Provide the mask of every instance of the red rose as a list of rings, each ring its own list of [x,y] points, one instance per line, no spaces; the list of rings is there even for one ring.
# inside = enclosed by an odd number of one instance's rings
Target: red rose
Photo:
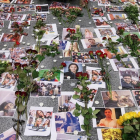
[[[106,40],[108,38],[104,37],[103,36],[102,40]]]
[[[30,51],[34,54],[37,54],[39,52],[35,50]]]
[[[99,10],[97,10],[93,13],[98,14],[99,14]]]
[[[16,45],[20,45],[21,44],[17,41],[16,40]]]
[[[83,73],[82,76],[87,77],[89,80],[89,76],[88,73]]]
[[[107,57],[107,53],[106,53],[103,54],[105,59]]]
[[[71,32],[71,29],[69,28],[67,28],[67,32]]]
[[[10,12],[15,12],[15,10],[12,6],[10,9]]]
[[[21,92],[20,95],[24,97],[28,96],[27,95],[27,92]]]
[[[125,28],[121,27],[118,27],[118,30],[123,30],[124,32]]]
[[[62,62],[61,65],[61,66],[66,67],[66,63]]]
[[[32,49],[28,49],[27,51],[26,49],[26,53],[31,54],[32,53]]]
[[[37,61],[33,61],[32,60],[31,65],[36,66],[37,65]]]
[[[100,59],[104,58],[104,54],[101,54],[99,55]]]
[[[23,68],[27,67],[28,65],[27,64],[23,64],[22,67]]]
[[[16,91],[15,94],[17,96],[19,96],[21,93],[21,91]]]
[[[108,41],[111,41],[113,39],[109,38],[108,37]]]
[[[41,10],[41,6],[37,6],[36,9]]]
[[[74,34],[75,33],[75,29],[71,29],[71,33]]]
[[[15,67],[18,68],[16,67],[21,67],[21,64],[19,63],[14,63]]]
[[[96,53],[96,55],[100,55],[104,53],[100,50],[97,50]]]
[[[93,55],[93,51],[89,51],[89,55]]]
[[[81,76],[82,76],[82,72],[77,72],[76,75],[77,78]]]

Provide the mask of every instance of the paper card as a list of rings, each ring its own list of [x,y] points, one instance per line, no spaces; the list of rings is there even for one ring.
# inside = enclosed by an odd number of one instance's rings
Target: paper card
[[[87,53],[89,52],[76,52],[72,53],[72,61],[75,63],[84,63],[89,64],[98,63],[98,60],[96,54],[93,54],[93,56],[91,56]]]
[[[125,114],[125,109],[123,108],[98,108],[92,107],[93,111],[97,109],[100,110],[98,114],[97,115],[96,114],[97,118],[94,118],[92,119],[93,123],[93,127],[96,127],[105,128],[103,127],[108,128],[124,128],[117,123],[117,119],[124,114]]]
[[[15,6],[16,5],[6,4],[2,4],[1,8],[0,9],[1,9],[3,13],[10,13],[10,8],[14,8]]]
[[[16,0],[0,0],[0,3],[12,3]]]
[[[139,67],[134,58],[129,58],[131,57],[127,58],[123,58],[122,61],[124,62],[128,69],[131,68],[139,69]],[[118,71],[119,68],[127,68],[122,64],[124,63],[120,63],[122,62],[117,60],[117,59],[111,59],[109,60],[111,64],[114,71]]]
[[[93,17],[99,17],[102,16],[100,17],[104,16],[103,8],[101,7],[92,7],[90,10],[92,18]]]
[[[114,41],[120,37],[117,35],[116,34],[116,29],[112,27],[110,28],[96,28],[95,31],[97,35],[97,37],[101,39],[103,41],[102,39],[103,37],[112,38],[113,42]]]
[[[35,11],[35,5],[17,5],[16,10],[17,8],[17,12],[31,11]]]
[[[17,22],[13,21],[10,21],[8,28],[9,29],[15,29],[14,24],[17,23],[18,23],[19,26],[22,26],[22,23],[26,22],[24,21],[15,21]],[[29,29],[29,26],[25,27],[24,25],[24,29]],[[30,21],[28,21],[28,25],[30,25]]]
[[[119,68],[120,83],[121,83],[123,89],[140,89],[140,85],[139,87],[140,83],[139,77],[139,73],[138,69],[134,69],[130,68],[129,69],[125,68]]]
[[[95,87],[105,88],[106,86],[105,82],[103,81],[103,77],[101,72],[101,68],[96,67],[92,67],[86,66],[86,71],[89,75],[89,81],[91,82],[91,86],[92,85]]]
[[[121,0],[121,2],[127,3],[131,2],[129,3],[135,4],[136,0]]]
[[[126,28],[125,29],[125,31],[138,31],[138,29],[136,25],[134,24],[121,22],[119,23],[113,23],[115,24],[117,29],[120,27]]]
[[[23,36],[19,35],[18,36],[15,40],[15,38],[13,33],[2,33],[1,40],[0,38],[1,42],[15,42],[16,41],[21,42],[23,38]]]
[[[114,129],[116,128],[112,129],[114,128],[110,129],[106,129],[108,128],[103,129],[97,128],[98,140],[105,140],[107,138],[111,138],[111,139],[115,138],[116,139],[122,139],[122,135],[120,134],[122,134],[122,130],[120,129]],[[114,136],[114,134],[115,134],[115,135]]]
[[[15,0],[15,3],[18,4],[32,4],[32,0],[28,0],[22,1],[24,0]]]
[[[92,38],[96,38],[97,36],[93,27],[88,27],[84,28],[81,28],[81,32],[83,36],[83,38],[88,39]]]
[[[8,20],[8,19],[10,15],[11,14],[5,13],[7,14],[0,14],[0,20]]]
[[[94,100],[98,90],[98,87],[94,85],[88,85],[87,87],[90,89],[92,89],[92,93],[93,94],[89,95],[90,100],[88,102],[88,107],[92,107]],[[74,93],[75,95],[79,95],[80,96],[80,100],[79,98],[77,99],[73,99],[72,97],[70,101],[75,104],[78,103],[80,106],[85,107],[85,104],[83,99],[83,95],[81,92],[81,94],[76,92],[75,90]],[[81,88],[81,86],[79,85],[77,85],[77,88]]]
[[[8,20],[15,21],[21,21],[25,20],[26,16],[26,14],[11,14],[13,15],[9,14],[10,16],[9,15]]]
[[[48,13],[49,12],[49,8],[48,4],[45,4],[41,5],[36,5],[35,9],[36,7],[36,13]],[[39,10],[38,8],[39,6]],[[40,9],[40,7],[41,7],[41,8]]]
[[[10,52],[7,50],[2,51],[4,50],[0,51],[0,59],[2,60],[5,59],[3,60],[8,59],[10,58]]]
[[[68,77],[70,77],[70,79],[75,79],[76,79],[76,73],[79,72],[83,72],[83,69],[82,64],[78,64],[74,63],[71,61],[65,61],[66,65],[66,67],[64,67],[64,79],[69,79]]]
[[[83,118],[82,116],[76,117],[70,112],[61,112],[57,113],[54,113],[53,116],[54,123],[53,124],[53,131],[50,132],[53,132],[54,136],[56,133],[63,134],[67,133],[71,133],[75,131],[76,131],[80,132],[78,131],[83,131],[81,128],[81,124],[83,124]]]
[[[32,91],[31,96],[36,97],[37,97],[44,96],[42,97],[51,96],[60,96],[61,94],[61,83],[57,82],[51,82],[45,81],[42,81],[38,82],[38,91],[37,92],[33,92]]]
[[[81,39],[82,44],[84,49],[91,48],[96,48],[103,47],[105,44],[101,42],[102,41],[98,38],[92,38],[90,39]]]
[[[0,97],[1,101],[0,99],[0,117],[12,117],[14,114],[16,110],[15,107],[15,99],[16,101],[15,91],[10,91],[12,90],[8,91],[4,91],[1,87],[2,87],[2,83],[0,83],[0,87],[1,85],[0,90],[1,92]],[[9,85],[4,85],[7,86]],[[1,82],[1,78],[0,80]]]
[[[70,101],[72,97],[74,94],[74,92],[64,91],[66,92],[62,91],[64,92],[61,92],[61,97],[58,97],[58,112],[71,112],[72,113],[75,109],[75,104]]]
[[[2,20],[0,20],[0,28],[3,28],[4,26],[4,21]]]
[[[135,107],[135,103],[131,93],[130,90],[113,90],[112,93],[112,98],[111,100],[111,96],[109,92],[110,91],[102,91],[101,93],[104,105],[104,107],[120,108],[123,107]]]
[[[16,132],[13,128],[13,127],[9,129],[1,134],[0,135],[0,139],[3,140],[15,140],[16,138]],[[18,140],[22,140],[20,136],[18,138],[20,139]]]
[[[39,77],[35,79],[38,81],[44,81],[57,82],[63,83],[63,73],[62,69],[61,72],[57,72],[54,74],[56,74],[55,78],[53,79],[46,78],[44,77],[49,77],[53,75],[54,73],[52,72],[48,69],[40,69],[42,70],[37,69],[39,72]]]
[[[106,12],[120,12],[124,11],[123,7],[121,6],[105,6]]]
[[[52,122],[53,107],[35,107],[31,106],[30,109],[28,116],[28,119],[25,130],[24,135],[29,136],[46,136],[50,135],[51,132]]]
[[[55,1],[51,3],[50,7],[62,6],[62,8],[67,9],[68,8],[70,3],[57,2],[56,3]]]
[[[126,14],[107,14],[109,20],[124,20],[128,17],[127,16]]]
[[[107,20],[108,21],[106,17],[93,17],[93,20],[97,28],[98,27],[112,27],[108,24]]]
[[[139,109],[140,107],[140,90],[132,90],[133,97],[135,98],[136,104]]]
[[[98,6],[109,6],[110,5],[110,1],[108,0],[98,0]]]
[[[107,59],[113,59],[114,57],[114,60],[116,56],[115,55],[115,54],[109,51],[107,50],[109,49],[104,48],[106,49],[101,49],[101,51],[104,51],[102,52],[107,53]],[[123,48],[125,47],[119,46],[116,48],[118,52],[116,53],[122,55],[124,54],[127,54],[126,50]]]
[[[80,51],[79,46],[77,42],[74,42],[72,43],[68,41],[65,49],[63,52],[63,56],[66,57],[71,57],[72,53],[77,52],[79,52]]]
[[[27,14],[26,20],[27,18],[27,20],[36,21],[38,19],[42,19],[44,22],[47,18],[47,14],[36,13],[34,14]]]

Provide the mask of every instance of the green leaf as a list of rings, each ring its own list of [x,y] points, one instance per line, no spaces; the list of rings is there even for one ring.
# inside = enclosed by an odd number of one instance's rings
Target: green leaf
[[[90,137],[92,135],[90,133],[86,133],[88,134],[86,135]]]
[[[74,91],[78,92],[78,93],[82,91],[78,88],[74,88]]]
[[[82,111],[83,117],[87,112],[88,114],[88,109],[82,109]]]
[[[79,110],[80,110],[80,106],[77,102],[76,104],[76,109]]]
[[[19,75],[19,78],[23,79],[24,78],[28,75],[27,74],[23,72],[22,71]]]
[[[138,132],[138,136],[140,136],[140,132]]]
[[[75,109],[73,113],[77,118],[81,113],[79,113],[79,110]]]
[[[46,58],[42,55],[37,55],[36,57],[40,62]]]
[[[93,111],[93,115],[99,114],[97,113],[100,112],[100,111],[101,110],[97,109]]]
[[[116,58],[119,62],[121,59],[120,54],[117,54],[116,57]]]
[[[84,119],[84,124],[89,125],[89,123],[90,123],[88,119]]]
[[[39,76],[39,72],[35,70],[32,72],[32,75],[33,79],[38,77]]]
[[[133,127],[131,126],[124,126],[124,133],[130,133],[135,131]]]
[[[140,139],[139,135],[137,138],[136,136],[136,140],[140,140]]]
[[[85,130],[85,126],[83,125],[81,125],[81,127],[84,131]]]
[[[138,123],[137,125],[138,121],[135,119],[133,119],[133,123],[136,124],[135,126],[137,130],[139,130],[139,126],[140,126]]]
[[[72,98],[75,99],[79,99],[81,97],[78,95],[73,95]]]
[[[90,119],[90,115],[88,114],[86,114],[85,117],[86,119]]]
[[[96,118],[97,118],[97,116],[93,114],[92,116],[93,117],[89,119]]]
[[[91,115],[92,113],[92,109],[91,106],[88,110]]]

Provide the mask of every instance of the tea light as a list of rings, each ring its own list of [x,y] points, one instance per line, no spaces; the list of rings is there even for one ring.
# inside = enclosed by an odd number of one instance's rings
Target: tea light
[[[53,62],[57,62],[57,60],[53,60]]]
[[[122,86],[120,86],[117,88],[121,90],[122,88]]]
[[[13,31],[14,30],[10,30],[11,34]]]
[[[39,66],[42,68],[44,68],[44,65]]]
[[[30,44],[31,43],[27,43],[28,47]]]
[[[47,13],[50,14],[50,12]]]
[[[71,77],[69,76],[67,76],[68,81]]]
[[[82,64],[83,68],[85,65],[86,64]]]
[[[54,16],[53,19],[56,19]]]
[[[113,23],[111,22],[110,22],[111,24]]]
[[[98,102],[96,99],[95,104],[99,104],[99,100]]]
[[[108,65],[110,65],[110,62],[105,63]]]
[[[6,44],[3,46],[6,47],[8,45]]]
[[[129,54],[131,54],[130,50],[128,53]]]
[[[80,20],[79,20],[80,22],[82,21]]]
[[[4,50],[5,50],[5,48],[1,49]]]
[[[60,23],[59,23],[60,25],[62,24]]]
[[[55,97],[53,94],[51,97],[54,101]]]
[[[63,56],[59,56],[59,58],[63,58]]]
[[[74,133],[74,135],[78,135],[78,131],[75,130]]]
[[[75,83],[70,83],[70,86],[75,86]]]
[[[25,45],[25,42],[22,42],[23,45]]]
[[[3,30],[1,29],[0,29],[1,32]]]
[[[45,43],[45,40],[43,40],[42,43]]]
[[[126,19],[126,21],[129,21],[129,19]]]
[[[42,107],[44,105],[41,101],[41,103],[39,103],[40,107]]]
[[[91,24],[91,22],[88,23]]]
[[[95,7],[94,4],[93,7]]]
[[[30,34],[33,36],[34,38],[34,34]]]

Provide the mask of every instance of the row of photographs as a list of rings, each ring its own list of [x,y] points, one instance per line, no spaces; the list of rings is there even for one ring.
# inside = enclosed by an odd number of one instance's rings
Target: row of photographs
[[[60,86],[58,86],[57,82],[56,84],[48,82],[40,82],[41,84],[39,92],[41,92],[36,95],[35,93],[31,93],[32,98],[33,97],[35,97],[44,96],[42,97],[49,96],[58,96],[58,112],[73,112],[75,108],[75,104],[77,103],[83,107],[84,107],[83,96],[84,95],[77,92],[61,92]],[[113,90],[112,93],[112,100],[108,91],[101,91],[101,96],[103,100],[104,107],[107,108],[114,108],[118,109],[126,107],[140,107],[140,90],[132,90],[132,92],[129,90]],[[0,117],[4,117],[13,116],[16,110],[15,105],[15,101],[16,97],[15,95],[15,91],[3,91],[2,89],[0,96],[1,99],[0,104]],[[94,99],[98,91],[98,89],[96,86],[90,85],[87,87],[92,91],[90,96],[89,94],[89,97],[90,99],[88,103],[88,107],[92,107],[93,103],[94,103]],[[76,95],[80,97],[80,100],[79,98],[77,99],[71,98]],[[78,84],[77,87],[77,88],[81,88]]]

